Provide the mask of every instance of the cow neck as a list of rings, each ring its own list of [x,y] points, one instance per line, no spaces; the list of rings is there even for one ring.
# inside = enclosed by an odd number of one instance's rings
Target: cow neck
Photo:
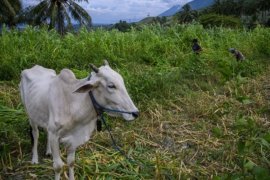
[[[101,116],[102,115],[104,111],[102,106],[98,103],[97,103],[96,99],[95,99],[92,91],[89,91],[89,95],[95,110],[98,116]]]
[[[100,119],[101,119],[101,116],[103,116],[103,112],[101,108],[97,106],[99,105],[96,101],[96,100],[93,95],[92,91],[89,91],[88,93],[92,103],[97,115],[97,131],[101,131],[102,129],[102,123]],[[87,79],[87,81],[89,81],[91,77],[91,72]]]
[[[102,106],[98,103],[97,102],[95,98],[94,97],[92,90],[90,91],[88,92],[90,93],[88,93],[94,108],[96,112],[98,117],[100,117],[104,111]],[[91,74],[90,74],[87,79],[88,82],[91,78]]]

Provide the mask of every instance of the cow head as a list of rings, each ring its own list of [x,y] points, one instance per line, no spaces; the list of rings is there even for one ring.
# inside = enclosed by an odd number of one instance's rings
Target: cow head
[[[122,76],[111,68],[106,60],[103,67],[98,68],[93,65],[91,67],[93,71],[91,74],[91,78],[78,87],[75,92],[85,93],[86,92],[92,91],[93,95],[98,103],[105,108],[112,109],[120,111],[131,112],[131,114],[127,113],[120,113],[108,112],[109,115],[114,116],[122,116],[126,120],[132,120],[138,117],[139,113],[138,110],[131,99],[126,89]]]

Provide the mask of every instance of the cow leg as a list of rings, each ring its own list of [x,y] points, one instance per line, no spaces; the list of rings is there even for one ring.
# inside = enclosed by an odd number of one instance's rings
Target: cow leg
[[[39,133],[38,126],[33,123],[31,123],[32,130],[33,140],[32,155],[32,164],[38,164],[38,153],[37,149],[38,147],[38,143]]]
[[[52,133],[49,132],[49,139],[52,152],[53,160],[53,166],[55,173],[55,180],[60,180],[60,176],[61,174],[62,168],[64,165],[64,164],[60,156],[59,139],[57,136]]]
[[[46,155],[48,156],[52,154],[51,149],[50,141],[49,138],[49,134],[47,130],[47,142]]]
[[[68,148],[67,153],[67,162],[69,170],[69,180],[74,180],[74,171],[75,155],[75,148]]]

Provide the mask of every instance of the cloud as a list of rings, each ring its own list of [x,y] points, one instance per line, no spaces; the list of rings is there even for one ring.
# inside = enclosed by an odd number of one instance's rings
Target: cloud
[[[182,5],[192,0],[89,0],[89,3],[85,2],[81,2],[79,3],[84,9],[88,11],[91,16],[94,23],[114,23],[120,20],[133,21],[140,20],[148,15],[152,16],[156,16],[160,14],[170,8],[174,5],[178,4]],[[35,5],[41,1],[35,0],[23,0],[23,6],[26,7],[30,5]]]

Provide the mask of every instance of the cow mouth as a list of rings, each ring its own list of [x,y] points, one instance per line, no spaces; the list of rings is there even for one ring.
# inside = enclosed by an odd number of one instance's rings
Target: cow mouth
[[[135,119],[135,117],[131,114],[124,114],[123,112],[122,117],[127,121],[131,121]]]
[[[107,112],[108,115],[112,117],[120,117],[127,121],[131,121],[135,119],[135,118],[132,114],[122,113],[111,112]]]
[[[112,117],[122,117],[122,114],[114,112],[107,112],[108,115]]]

